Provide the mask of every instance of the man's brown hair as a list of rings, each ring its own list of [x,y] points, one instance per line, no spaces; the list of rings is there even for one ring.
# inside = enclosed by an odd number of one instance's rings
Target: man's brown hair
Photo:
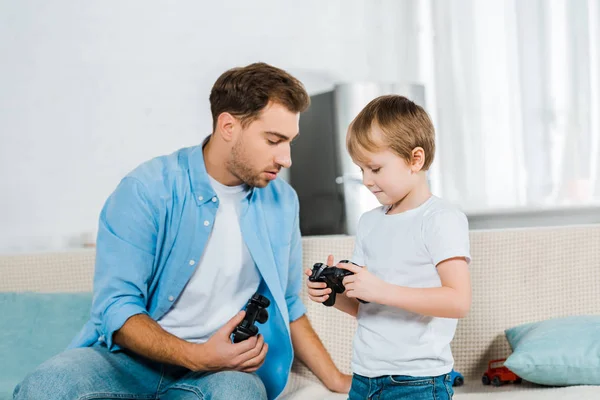
[[[217,119],[221,113],[227,112],[240,119],[242,126],[246,126],[253,121],[257,119],[260,113],[267,105],[271,101],[282,105],[292,112],[304,112],[310,104],[310,98],[301,82],[283,70],[264,63],[255,63],[247,66],[230,69],[221,75],[214,84],[209,97],[213,122],[213,132],[216,127]]]
[[[412,162],[412,151],[417,147],[423,148],[425,155],[423,170],[429,169],[433,160],[435,151],[435,136],[433,124],[425,110],[420,106],[405,97],[396,95],[385,95],[372,100],[357,116],[350,125],[347,140],[347,147],[350,154],[353,158],[360,160],[364,151],[375,152],[386,147],[408,162]],[[380,141],[373,137],[372,130],[373,124],[377,125],[384,134]]]

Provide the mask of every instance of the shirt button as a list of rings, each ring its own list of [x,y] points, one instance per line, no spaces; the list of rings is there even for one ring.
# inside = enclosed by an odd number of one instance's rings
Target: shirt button
[[[213,197],[212,200],[212,202],[217,202],[217,197]]]
[[[203,201],[203,196],[199,196],[198,199],[199,201]]]
[[[189,261],[189,265],[192,266],[195,264],[195,259],[194,261],[193,259]]]
[[[104,336],[100,336],[98,339],[99,342],[104,342]]]
[[[170,302],[174,301],[174,297],[173,296],[169,296],[168,299]]]
[[[204,226],[209,226],[210,222],[207,220],[204,221]]]

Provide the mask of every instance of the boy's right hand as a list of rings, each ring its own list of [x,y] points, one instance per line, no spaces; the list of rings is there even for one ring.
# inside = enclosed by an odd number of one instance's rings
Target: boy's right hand
[[[327,288],[327,284],[323,282],[311,282],[308,278],[311,276],[312,272],[310,269],[306,269],[305,274],[307,275],[307,280],[308,294],[310,299],[315,302],[322,303],[328,299],[332,289],[331,288]],[[328,266],[333,265],[333,255],[329,255],[327,261],[326,265]]]

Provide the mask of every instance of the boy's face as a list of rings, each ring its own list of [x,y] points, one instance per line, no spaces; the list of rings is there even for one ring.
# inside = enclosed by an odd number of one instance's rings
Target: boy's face
[[[353,158],[354,163],[360,167],[363,175],[363,183],[376,197],[381,205],[392,205],[404,199],[419,182],[419,177],[420,165],[412,165],[406,160],[390,150],[384,139],[384,134],[378,126],[374,124],[370,133],[379,149],[371,152],[364,149],[361,151],[360,158]]]
[[[252,122],[246,127],[241,129],[232,150],[227,165],[230,172],[243,182],[253,187],[266,187],[270,181],[275,180],[281,168],[287,168],[291,167],[290,143],[298,135],[299,127],[299,113],[292,112],[283,106],[276,103],[270,103],[261,113],[260,117]]]
[[[388,149],[384,149],[377,152],[363,152],[363,161],[353,160],[361,169],[363,176],[363,183],[377,198],[381,205],[391,205],[396,203],[405,198],[416,184],[416,174],[414,174],[409,164],[402,158]]]

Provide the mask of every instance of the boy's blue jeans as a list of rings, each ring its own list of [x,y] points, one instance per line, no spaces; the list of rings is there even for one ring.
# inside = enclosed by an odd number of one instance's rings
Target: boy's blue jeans
[[[351,390],[349,394],[349,400],[395,400],[399,399],[422,400],[448,400],[452,399],[453,393],[452,383],[449,374],[433,377],[390,376],[384,376],[373,378],[369,378],[356,374],[353,375]]]
[[[123,351],[111,353],[103,346],[68,350],[45,362],[29,375],[15,389],[13,399],[62,399],[77,400],[100,399],[165,399],[206,400],[210,399],[261,400],[267,398],[265,387],[259,377],[255,374],[231,371],[211,373],[195,373],[183,368],[157,363],[131,353]]]

